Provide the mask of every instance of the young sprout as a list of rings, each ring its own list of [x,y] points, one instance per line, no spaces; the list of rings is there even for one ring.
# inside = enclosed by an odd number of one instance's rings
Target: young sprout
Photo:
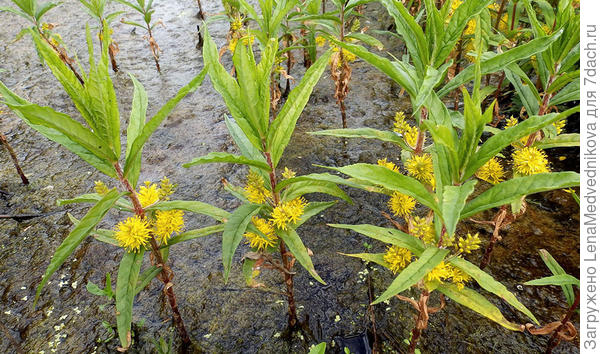
[[[114,0],[133,9],[143,16],[144,24],[137,22],[121,19],[122,23],[128,24],[133,26],[142,28],[147,31],[147,36],[144,36],[147,40],[153,57],[155,62],[156,69],[160,74],[161,70],[159,60],[161,50],[153,36],[153,31],[156,26],[160,24],[165,25],[160,21],[152,22],[152,16],[156,10],[152,7],[154,0],[136,0],[135,2],[132,0]]]

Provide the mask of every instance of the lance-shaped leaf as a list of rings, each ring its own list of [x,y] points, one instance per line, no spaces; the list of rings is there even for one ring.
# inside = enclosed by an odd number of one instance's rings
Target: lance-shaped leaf
[[[352,201],[344,191],[342,190],[334,183],[322,181],[306,181],[304,182],[299,182],[292,184],[287,188],[282,196],[282,200],[286,201],[296,199],[294,198],[300,197],[306,194],[315,193],[322,193],[337,197],[351,204],[352,204]]]
[[[481,61],[481,74],[483,75],[496,72],[502,70],[508,65],[522,59],[529,58],[533,55],[547,49],[559,36],[561,32],[555,34],[547,37],[538,38],[507,51],[500,54],[495,55],[490,58]],[[443,97],[457,88],[469,81],[475,79],[475,65],[469,65],[442,88],[438,92],[439,97]]]
[[[160,202],[147,208],[147,210],[182,210],[189,211],[195,213],[209,216],[218,221],[222,221],[230,217],[230,213],[224,210],[207,203],[205,203],[198,201],[191,201],[176,200],[172,201],[166,201]]]
[[[396,229],[379,227],[368,224],[357,225],[339,224],[327,224],[331,227],[352,230],[374,239],[390,244],[407,249],[419,257],[425,248],[423,242],[417,238]]]
[[[580,174],[568,171],[566,172],[544,173],[528,176],[514,178],[495,185],[472,200],[463,208],[461,215],[461,219],[469,217],[485,210],[512,202],[513,200],[522,196],[551,190],[579,186],[580,182]]]
[[[277,229],[276,232],[279,237],[280,237],[299,263],[318,281],[323,284],[326,284],[322,279],[317,273],[312,262],[311,258],[308,253],[308,251],[297,233],[291,228],[289,227],[285,230]]]
[[[213,152],[201,157],[195,158],[188,163],[182,165],[185,169],[195,165],[210,163],[227,163],[242,164],[257,167],[266,171],[270,173],[271,169],[268,164],[264,162],[251,159],[244,156],[239,156],[228,153],[222,152]]]
[[[327,343],[323,342],[319,344],[312,347],[309,352],[308,354],[325,354],[326,352],[327,347]]]
[[[455,257],[450,260],[451,264],[463,271],[474,279],[483,289],[496,295],[521,312],[526,315],[537,324],[540,324],[533,314],[502,284],[496,280],[490,275],[482,270],[477,266],[459,257]]]
[[[544,149],[559,147],[567,147],[580,146],[580,134],[574,133],[570,134],[561,134],[554,137],[548,137],[534,143],[533,146],[543,150]]]
[[[551,285],[565,286],[566,285],[575,285],[580,288],[580,280],[568,274],[562,274],[560,275],[555,275],[529,281],[524,283],[524,285],[540,286]]]
[[[487,300],[484,296],[469,288],[464,288],[459,290],[455,284],[450,284],[442,283],[436,289],[451,299],[464,306],[493,321],[510,330],[517,331],[522,331],[521,325],[509,321],[505,318],[497,307]]]
[[[141,134],[145,123],[148,103],[148,99],[147,94],[142,84],[131,74],[129,74],[134,86],[134,90],[131,108],[130,118],[127,130],[126,160],[129,159],[132,164],[129,181],[131,185],[136,186],[137,184],[141,168],[141,154],[133,158],[130,157],[132,148],[135,141]]]
[[[208,236],[213,234],[220,233],[224,231],[224,224],[214,225],[205,227],[198,229],[189,230],[175,236],[174,236],[167,241],[167,246],[162,246],[161,248],[165,247],[169,247],[173,245],[178,243],[187,241],[202,237]]]
[[[271,154],[273,168],[277,167],[278,162],[290,140],[298,119],[310,97],[314,87],[321,77],[323,72],[327,66],[329,58],[332,52],[330,50],[325,53],[307,70],[299,84],[290,92],[286,101],[276,118],[269,128],[267,142],[267,147]]]
[[[429,272],[443,261],[449,250],[435,247],[427,247],[417,260],[411,263],[403,270],[400,273],[386,290],[372,303],[373,305],[382,302],[411,287],[425,277]]]
[[[312,217],[318,214],[332,206],[336,204],[336,201],[332,201],[330,202],[311,202],[305,207],[304,212],[300,218],[300,220],[294,225],[294,229],[296,229],[307,221]]]
[[[548,251],[544,249],[540,249],[538,252],[546,265],[554,275],[562,275],[566,274],[565,270],[559,264],[552,256]],[[569,305],[573,305],[575,298],[574,292],[572,286],[568,285],[561,285],[561,287]]]
[[[131,330],[133,303],[136,292],[136,287],[141,266],[144,254],[143,248],[140,252],[134,253],[130,253],[126,252],[121,260],[118,272],[116,291],[116,306],[117,328],[122,348],[128,348],[131,344],[132,339]]]
[[[358,138],[375,139],[386,142],[392,142],[406,150],[411,150],[402,137],[396,133],[389,131],[385,131],[369,128],[358,128],[356,129],[335,129],[312,132],[308,133],[312,135],[319,135],[340,137],[353,138]]]
[[[260,212],[262,205],[250,204],[243,204],[235,210],[225,224],[224,228],[222,244],[222,254],[224,270],[224,276],[225,282],[227,282],[233,259],[234,254],[238,246],[242,239],[243,235],[251,221],[252,217]]]
[[[390,190],[399,192],[410,196],[416,199],[421,203],[439,214],[441,211],[432,193],[428,191],[422,183],[415,179],[390,170],[383,166],[360,163],[337,168],[330,168],[357,179],[366,181],[373,184],[378,185]]]
[[[367,262],[370,262],[378,264],[382,266],[387,267],[388,265],[384,258],[385,253],[366,253],[350,254],[340,253],[340,254],[351,257],[358,258],[359,258]]]
[[[307,181],[316,181],[329,182],[337,184],[346,185],[356,188],[361,188],[361,185],[358,184],[351,181],[338,176],[326,173],[315,173],[313,174],[309,174],[282,180],[277,185],[275,191],[278,192],[282,190],[287,186],[297,183]]]
[[[60,199],[56,202],[58,206],[60,206],[77,203],[96,203],[101,200],[104,196],[97,193],[90,193],[88,194],[84,194],[72,199]],[[119,198],[115,204],[118,209],[125,211],[132,211],[133,207],[130,201],[123,198]]]
[[[152,265],[139,275],[134,295],[136,295],[144,289],[162,270],[162,268],[154,265]],[[162,260],[166,261],[165,259]]]
[[[452,238],[456,229],[457,224],[460,219],[461,212],[465,205],[467,199],[473,192],[477,183],[477,180],[471,180],[459,186],[445,186],[443,190],[442,213],[447,235]]]
[[[135,161],[140,158],[142,151],[144,145],[153,133],[181,100],[190,93],[194,91],[201,85],[208,70],[206,66],[204,69],[185,86],[179,90],[177,94],[172,98],[163,106],[159,110],[144,126],[141,132],[132,144],[129,156],[126,160],[124,171],[126,177],[129,179],[135,170]]]
[[[86,214],[68,235],[55,252],[45,273],[40,284],[38,285],[34,302],[34,309],[42,289],[48,281],[50,277],[65,261],[73,252],[77,247],[90,233],[102,219],[104,216],[116,202],[121,195],[115,188],[108,193],[93,207]]]

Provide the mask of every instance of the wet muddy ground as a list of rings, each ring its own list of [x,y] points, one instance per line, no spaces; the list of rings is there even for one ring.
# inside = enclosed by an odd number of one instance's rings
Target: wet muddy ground
[[[92,191],[94,180],[110,181],[65,149],[48,141],[1,107],[0,129],[6,134],[32,184],[23,187],[5,151],[0,149],[0,214],[53,213],[47,216],[21,221],[0,218],[0,352],[69,353],[115,352],[118,342],[102,324],[115,325],[113,304],[86,291],[85,284],[89,281],[102,285],[107,271],[115,277],[122,250],[88,238],[56,273],[43,291],[37,309],[31,308],[35,290],[53,253],[72,227],[66,212],[81,218],[89,205],[56,207],[56,199],[70,198]],[[388,224],[379,211],[385,209],[386,197],[350,190],[355,205],[340,203],[298,229],[305,243],[314,253],[315,267],[328,285],[320,285],[301,269],[296,277],[296,294],[302,319],[307,318],[313,336],[284,338],[286,304],[279,294],[280,274],[264,272],[259,279],[268,286],[264,289],[245,289],[240,264],[235,264],[229,284],[223,284],[220,235],[213,235],[171,248],[171,259],[180,308],[197,351],[220,353],[254,352],[269,353],[306,352],[309,345],[323,341],[336,344],[332,351],[339,350],[341,338],[362,334],[373,326],[365,316],[369,299],[365,269],[369,269],[375,294],[381,293],[391,281],[391,273],[340,255],[336,252],[356,253],[365,251],[365,242],[372,244],[374,252],[384,250],[383,246],[360,235],[327,227],[325,222]],[[212,151],[236,152],[222,118],[227,110],[207,79],[199,89],[179,104],[146,145],[141,180],[158,181],[165,175],[179,185],[176,199],[205,201],[232,211],[238,202],[221,187],[221,177],[241,184],[247,171],[238,165],[214,164],[184,169],[181,164]],[[503,232],[488,271],[508,287],[544,323],[558,320],[567,307],[559,287],[521,287],[522,282],[550,274],[537,254],[539,247],[549,250],[571,275],[579,274],[579,208],[566,192],[557,191],[533,196],[525,215]],[[196,1],[156,1],[156,15],[165,23],[154,32],[161,49],[162,74],[158,76],[141,30],[133,34],[129,26],[116,22],[113,35],[122,50],[116,57],[122,71],[113,76],[124,127],[129,113],[133,88],[127,73],[133,73],[144,85],[149,94],[149,116],[203,68],[201,53],[196,48]],[[339,166],[359,162],[375,163],[378,158],[397,160],[399,151],[390,144],[374,141],[350,140],[345,146],[340,139],[310,136],[304,133],[341,126],[331,80],[324,74],[302,116],[281,164],[302,174],[322,171],[313,164]],[[423,353],[531,353],[544,351],[547,338],[511,332],[452,302],[441,312],[431,316],[430,324],[419,345]],[[41,66],[29,38],[11,43],[25,22],[13,15],[0,13],[0,69],[0,79],[11,89],[31,101],[77,117],[76,110],[47,68]],[[347,102],[350,127],[390,128],[395,111],[408,109],[408,98],[399,96],[399,88],[378,71],[360,61],[353,64],[353,79]],[[154,352],[153,339],[173,337],[179,343],[170,321],[170,312],[156,280],[137,297],[134,308],[134,344],[131,352]],[[377,334],[386,351],[401,351],[413,325],[411,306],[394,301],[375,307]],[[85,63],[84,23],[89,19],[77,1],[67,0],[60,8],[49,12],[46,21],[60,25],[56,29],[73,52]],[[367,9],[371,29],[386,29],[391,22],[377,4]],[[208,26],[218,45],[224,45],[228,24],[216,21]],[[525,318],[493,296],[488,296],[510,320],[525,324]],[[187,214],[186,227],[190,229],[206,225],[211,220]],[[458,232],[477,230],[487,239],[492,229],[467,223]],[[222,10],[219,1],[202,1],[209,16]],[[100,226],[110,229],[125,214],[112,213]],[[556,353],[577,353],[577,344],[562,343]],[[554,159],[560,169],[579,169]],[[329,200],[319,195],[310,195],[310,200]],[[556,156],[575,153],[571,150],[556,152]],[[291,75],[301,77],[300,64]],[[391,53],[400,45],[387,43]],[[0,6],[9,5],[10,1],[0,0]],[[239,261],[244,247],[235,256]]]

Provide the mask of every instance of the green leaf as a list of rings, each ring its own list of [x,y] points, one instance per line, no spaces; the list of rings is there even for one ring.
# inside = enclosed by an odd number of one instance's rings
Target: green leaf
[[[375,253],[377,254],[369,253],[365,253],[351,254],[339,253],[343,255],[356,258],[359,258],[367,262],[372,262],[380,265],[384,267],[387,267],[388,265],[384,258],[385,253]]]
[[[101,229],[97,229],[92,231],[90,235],[100,242],[102,242],[115,246],[120,247],[119,243],[114,237],[114,231],[112,230]]]
[[[251,159],[244,156],[239,156],[228,153],[222,152],[213,152],[201,157],[195,158],[190,162],[182,165],[185,169],[195,165],[210,163],[217,163],[221,162],[247,165],[257,167],[269,172],[272,171],[268,164],[264,162]]]
[[[322,279],[317,273],[310,257],[307,250],[299,236],[294,229],[289,228],[285,230],[276,229],[276,233],[283,241],[300,264],[318,281],[323,284],[326,284]]]
[[[580,182],[580,175],[576,172],[567,172],[544,173],[521,177],[514,178],[495,185],[478,196],[469,202],[462,211],[461,215],[461,219],[466,218],[488,209],[506,204],[522,196],[551,190],[579,186]]]
[[[310,350],[308,354],[325,354],[327,346],[328,345],[324,342],[322,342],[317,345],[313,346]]]
[[[560,275],[555,275],[529,281],[524,283],[524,285],[540,286],[551,285],[557,285],[561,286],[568,285],[575,285],[580,288],[580,283],[579,279],[567,274],[562,274]]]
[[[526,73],[515,63],[511,63],[504,71],[507,79],[510,81],[527,111],[530,117],[538,114],[541,101],[539,94],[535,86],[528,77]]]
[[[108,193],[93,207],[87,213],[74,228],[60,245],[53,255],[49,265],[45,272],[41,282],[37,288],[33,307],[35,308],[43,287],[48,281],[50,277],[65,261],[96,226],[110,209],[114,205],[121,195],[116,189],[113,189]]]
[[[412,150],[406,143],[402,137],[391,131],[383,131],[370,128],[358,128],[356,129],[335,129],[312,132],[308,133],[312,135],[319,135],[340,137],[353,138],[358,138],[375,139],[386,142],[392,142],[406,150]]]
[[[294,229],[296,229],[307,221],[312,217],[318,214],[332,206],[336,204],[336,201],[332,201],[330,202],[311,202],[305,207],[304,212],[301,217],[299,221],[294,225]]]
[[[132,148],[135,141],[141,134],[146,120],[146,115],[148,103],[148,99],[147,94],[142,84],[131,74],[129,74],[134,86],[134,90],[131,108],[130,118],[127,130],[127,136],[126,159],[130,160],[132,164],[129,181],[131,185],[136,186],[137,184],[141,167],[141,154],[133,158],[130,157]]]
[[[209,204],[198,201],[189,201],[176,200],[172,201],[166,201],[160,202],[147,208],[147,210],[182,210],[187,211],[198,214],[206,215],[218,221],[222,221],[225,219],[229,218],[231,214],[224,210]]]
[[[392,283],[372,304],[373,305],[382,302],[411,287],[422,279],[433,269],[443,261],[449,250],[435,247],[427,247],[417,260],[411,263],[396,277]]]
[[[330,49],[320,57],[306,72],[297,86],[290,92],[286,101],[275,119],[269,128],[267,142],[267,148],[271,153],[273,168],[276,168],[285,148],[289,142],[296,125],[298,119],[310,97],[314,87],[321,77],[328,64],[328,60],[332,52]]]
[[[580,99],[580,80],[575,80],[569,84],[560,91],[554,96],[549,100],[549,106],[559,105],[567,102],[576,101]]]
[[[217,225],[209,226],[199,229],[190,230],[182,233],[173,237],[168,240],[168,247],[178,243],[191,240],[198,238],[203,237],[214,234],[224,232],[224,224],[219,224]]]
[[[222,246],[222,252],[224,271],[224,276],[225,282],[227,282],[232,263],[234,254],[238,246],[242,239],[243,235],[251,221],[252,217],[260,212],[262,205],[250,204],[243,204],[235,210],[225,224],[224,228]]]
[[[338,187],[335,183],[320,181],[305,181],[303,182],[298,182],[290,185],[285,191],[282,196],[282,200],[287,201],[300,197],[306,194],[315,193],[322,193],[337,197],[351,204],[352,204],[352,201],[345,192]]]
[[[540,249],[538,252],[544,262],[551,272],[555,275],[562,275],[566,274],[565,270],[559,264],[552,256],[548,251],[544,249]],[[574,292],[572,286],[568,285],[562,285],[561,287],[569,305],[573,305],[575,298]]]
[[[540,141],[537,141],[532,145],[540,149],[545,149],[559,147],[567,147],[580,146],[580,134],[574,133],[570,134],[563,134],[552,137],[547,137]]]
[[[77,203],[95,203],[101,200],[105,196],[95,193],[88,194],[84,194],[72,199],[61,199],[57,200],[57,205],[60,206]],[[132,211],[133,207],[130,201],[123,198],[119,198],[115,204],[118,209],[124,211]]]
[[[287,186],[297,183],[307,181],[316,181],[329,182],[337,184],[346,185],[356,188],[361,188],[360,185],[351,181],[338,176],[326,173],[314,173],[312,174],[304,175],[283,180],[278,183],[275,189],[276,193],[282,190]]]
[[[465,205],[467,199],[473,192],[477,183],[477,180],[471,180],[459,186],[444,186],[443,191],[442,213],[447,235],[453,239],[456,226],[460,218],[460,214]]]
[[[490,275],[482,270],[477,266],[459,257],[451,258],[449,263],[458,268],[466,273],[474,279],[483,289],[496,295],[521,312],[526,315],[537,324],[539,325],[539,323],[533,314],[520,302],[518,300],[505,286],[496,280]]]
[[[243,262],[242,269],[243,275],[247,286],[252,286],[254,283],[253,276],[254,270],[254,266],[257,261],[252,259],[246,258],[245,258]]]
[[[464,306],[493,321],[510,330],[517,331],[522,331],[521,325],[509,321],[505,318],[497,307],[487,300],[484,296],[469,288],[464,288],[459,290],[455,284],[451,284],[441,283],[436,289],[451,299]]]
[[[137,282],[144,255],[143,249],[137,253],[131,253],[125,252],[120,263],[117,280],[116,293],[116,306],[117,328],[121,345],[124,348],[128,348],[131,344],[131,328],[133,304]]]
[[[331,227],[352,230],[374,239],[400,247],[408,249],[417,256],[421,255],[425,247],[422,241],[415,237],[395,229],[379,227],[368,224],[357,225],[337,224],[327,224]]]
[[[253,146],[235,120],[230,119],[227,115],[224,115],[224,119],[227,127],[232,138],[235,142],[243,156],[244,156],[252,160],[259,161],[266,163],[263,153],[255,147]]]
[[[181,100],[190,93],[196,90],[202,83],[208,69],[205,67],[202,71],[185,86],[179,90],[179,92],[163,106],[159,110],[143,127],[142,131],[132,144],[129,157],[126,161],[124,169],[125,176],[129,179],[134,172],[135,168],[135,161],[141,156],[142,150],[144,145],[152,134],[159,126]]]
[[[508,65],[523,59],[529,58],[533,55],[546,49],[557,39],[560,32],[548,37],[537,38],[500,54],[497,54],[490,58],[481,61],[481,74],[484,75],[496,72],[502,70]],[[474,79],[475,75],[475,65],[469,65],[442,88],[438,92],[440,99],[460,86]]]
[[[162,270],[162,268],[157,266],[152,265],[139,275],[134,294],[134,296],[141,292]]]
[[[354,178],[366,181],[373,184],[378,185],[390,190],[399,192],[410,196],[418,200],[419,202],[440,214],[441,212],[437,203],[434,198],[433,194],[427,190],[423,184],[415,179],[390,170],[383,166],[361,163],[332,169],[341,172]]]

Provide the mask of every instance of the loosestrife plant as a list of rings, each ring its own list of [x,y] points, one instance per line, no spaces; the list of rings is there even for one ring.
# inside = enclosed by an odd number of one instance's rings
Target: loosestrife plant
[[[119,11],[107,14],[105,12],[106,7],[110,2],[110,0],[79,0],[89,15],[98,21],[99,27],[99,34],[98,34],[101,46],[103,42],[102,37],[104,32],[109,32],[109,35],[112,35],[113,30],[109,25],[123,12]],[[111,39],[108,50],[113,72],[118,72],[118,66],[116,60],[116,56],[119,52],[119,48],[117,42]],[[108,26],[104,27],[105,20]]]
[[[222,96],[234,120],[226,118],[226,124],[242,155],[216,152],[195,159],[183,167],[188,167],[198,164],[221,162],[249,165],[246,187],[242,188],[226,183],[226,188],[243,202],[226,221],[223,234],[222,251],[225,281],[227,281],[233,261],[235,251],[244,238],[252,250],[244,256],[243,273],[249,285],[255,284],[253,279],[261,268],[276,269],[283,275],[288,303],[288,324],[291,329],[299,327],[294,296],[293,267],[296,262],[303,267],[319,282],[324,283],[316,271],[311,258],[311,253],[305,246],[296,229],[311,217],[334,204],[334,202],[308,202],[303,196],[308,193],[321,192],[349,200],[345,193],[331,181],[311,181],[309,176],[297,176],[292,170],[278,168],[280,160],[294,130],[295,125],[315,86],[324,71],[331,53],[327,52],[311,67],[293,90],[277,115],[271,120],[269,87],[271,71],[275,61],[278,44],[276,39],[269,40],[261,51],[262,60],[256,63],[251,43],[237,43],[233,57],[235,76],[230,75],[218,61],[217,47],[206,29],[205,36],[204,57],[209,68],[209,74],[214,87]]]
[[[42,58],[62,85],[85,120],[85,124],[55,110],[32,103],[16,95],[0,82],[0,93],[5,104],[26,123],[46,137],[64,146],[111,179],[113,184],[120,187],[121,192],[101,182],[96,182],[96,193],[86,194],[70,200],[59,201],[60,204],[77,203],[90,203],[95,204],[81,220],[75,220],[75,226],[55,252],[36,292],[35,306],[46,283],[88,235],[92,235],[98,240],[122,248],[123,253],[118,272],[115,295],[118,332],[122,348],[128,348],[132,342],[131,331],[132,309],[135,296],[156,277],[165,284],[164,290],[173,313],[173,319],[185,346],[190,342],[177,305],[173,284],[173,272],[167,264],[169,249],[173,244],[221,231],[224,227],[220,225],[183,232],[184,222],[184,210],[209,215],[218,220],[228,217],[228,212],[200,202],[169,200],[175,188],[165,177],[159,185],[147,182],[136,190],[140,172],[143,147],[151,135],[181,99],[194,90],[202,83],[207,69],[205,69],[163,106],[150,120],[146,121],[148,98],[142,85],[132,76],[134,90],[131,114],[127,131],[126,149],[121,148],[120,119],[116,96],[108,70],[108,49],[111,42],[109,33],[104,33],[101,58],[99,62],[95,62],[90,31],[88,26],[86,32],[89,51],[89,73],[83,77],[84,83],[80,84],[73,72],[68,68],[57,53],[36,30],[31,29],[31,35]],[[98,225],[112,208],[132,214],[120,222],[111,230],[97,229]],[[140,273],[144,254],[151,255],[151,266]],[[112,294],[112,286],[107,284],[105,294]],[[120,163],[123,149],[125,153],[124,164]]]

